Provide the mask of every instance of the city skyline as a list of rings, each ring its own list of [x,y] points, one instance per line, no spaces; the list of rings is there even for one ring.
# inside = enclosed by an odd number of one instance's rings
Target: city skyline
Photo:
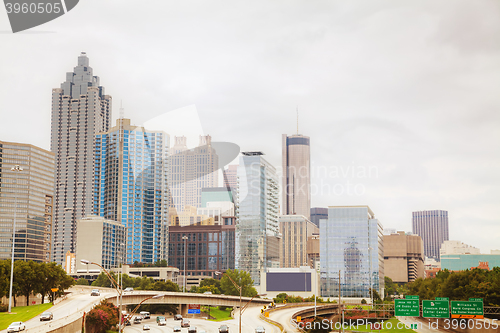
[[[312,207],[365,204],[373,208],[387,227],[411,231],[411,211],[447,209],[450,220],[450,237],[481,248],[482,253],[495,248],[500,231],[495,208],[500,196],[497,168],[499,161],[499,117],[494,110],[500,105],[497,96],[499,50],[491,43],[494,31],[499,32],[498,3],[486,1],[470,4],[464,1],[410,4],[375,2],[362,8],[346,3],[333,5],[321,1],[320,9],[298,3],[288,5],[286,14],[274,21],[279,4],[250,4],[229,6],[220,13],[199,2],[196,10],[167,2],[157,16],[170,12],[156,29],[126,26],[129,6],[100,3],[100,13],[92,20],[96,3],[91,1],[65,16],[25,34],[0,35],[6,50],[0,57],[5,66],[0,71],[1,76],[10,78],[0,82],[1,140],[26,143],[48,149],[50,138],[50,92],[74,66],[75,57],[82,51],[88,51],[92,66],[115,101],[114,120],[118,117],[116,102],[123,100],[125,115],[138,125],[155,116],[191,104],[197,105],[205,132],[218,141],[236,142],[245,151],[263,151],[268,161],[277,168],[281,163],[281,133],[293,133],[296,125],[295,109],[299,108],[300,133],[311,137],[311,185],[320,188],[323,184],[331,190],[323,193],[311,191]],[[92,21],[117,10],[120,21],[111,18],[104,30],[92,27]],[[348,189],[348,181],[362,191],[362,195],[333,192],[334,187]],[[162,36],[177,48],[157,46],[154,40]],[[323,166],[337,177],[318,176],[318,169]],[[0,30],[8,30],[6,19],[0,21]],[[181,14],[188,19],[181,23],[175,16]],[[33,57],[33,49],[44,50]],[[75,21],[66,32],[69,20]]]

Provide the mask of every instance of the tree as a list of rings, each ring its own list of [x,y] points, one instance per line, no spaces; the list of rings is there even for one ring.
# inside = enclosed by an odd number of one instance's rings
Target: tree
[[[101,287],[114,288],[114,286],[113,284],[106,273],[105,272],[101,272],[95,281],[91,284],[92,286]],[[116,282],[116,276],[112,271],[110,274]]]
[[[4,296],[8,295],[9,288],[10,284],[10,261],[8,260],[4,260],[0,261],[0,298],[4,297]]]
[[[228,269],[222,277],[220,282],[221,284],[221,291],[226,295],[233,295],[237,296],[241,294],[240,293],[229,277],[239,286],[241,286],[242,290],[242,296],[249,297],[253,297],[257,295],[257,290],[253,286],[254,282],[248,272],[236,269],[232,270]]]
[[[32,292],[40,288],[41,280],[40,268],[40,264],[32,261],[23,261],[19,260],[14,262],[14,278],[16,282],[17,286],[17,296],[26,296],[26,306],[29,306],[29,299]]]
[[[164,259],[156,261],[154,265],[156,266],[154,267],[168,267],[168,264],[166,260]]]
[[[86,324],[91,331],[98,333],[105,333],[105,332],[118,324],[119,312],[118,308],[114,305],[106,300],[103,300],[88,313],[86,317]]]
[[[87,286],[89,285],[89,281],[84,278],[80,278],[76,281],[76,285],[80,285]]]
[[[200,287],[213,286],[219,290],[221,289],[221,282],[218,280],[213,278],[209,278],[207,279],[203,279],[200,283]]]
[[[173,282],[169,280],[167,281],[156,281],[153,283],[149,284],[145,290],[163,291],[167,291],[178,292],[179,290],[179,286]]]
[[[44,303],[46,295],[49,295],[49,299],[53,302],[54,301],[53,297],[52,288],[59,288],[58,294],[61,294],[63,290],[67,289],[75,283],[74,279],[66,273],[62,267],[54,262],[49,263],[44,263],[40,264],[39,269],[40,277],[39,275],[40,282],[38,286],[33,291],[42,295],[42,304]]]

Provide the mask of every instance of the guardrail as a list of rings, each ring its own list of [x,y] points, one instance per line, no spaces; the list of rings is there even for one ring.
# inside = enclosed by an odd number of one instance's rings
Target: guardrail
[[[280,332],[284,332],[284,326],[281,324],[268,318],[261,314],[260,315],[260,319],[279,328],[280,330]]]

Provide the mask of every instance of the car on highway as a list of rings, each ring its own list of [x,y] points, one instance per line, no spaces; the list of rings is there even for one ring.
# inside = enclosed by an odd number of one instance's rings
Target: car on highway
[[[182,318],[183,318],[181,314],[177,314],[175,315],[174,316],[174,320],[182,320]]]
[[[229,333],[229,327],[226,325],[221,325],[219,328],[219,333]]]
[[[181,325],[181,327],[190,327],[190,321],[187,319],[183,319]]]
[[[142,323],[141,322],[143,318],[140,316],[135,316],[133,320],[133,323],[136,324]]]
[[[53,319],[53,314],[51,312],[47,311],[45,312],[43,312],[40,316],[40,321],[44,321],[48,320],[49,321]]]
[[[143,330],[150,330],[150,326],[147,324],[146,323],[143,327]]]
[[[195,327],[189,327],[188,329],[188,333],[197,333],[197,328]]]
[[[135,289],[131,287],[127,287],[129,288],[125,288],[124,291],[125,292],[131,292]]]
[[[265,328],[261,326],[257,326],[259,327],[256,327],[255,332],[256,333],[265,333]]]
[[[91,296],[100,296],[100,291],[97,289],[93,289],[91,292]]]
[[[198,331],[198,333],[208,333],[204,330],[200,330],[202,331]]]
[[[181,332],[181,327],[177,326],[174,326],[173,328],[173,332]]]
[[[166,321],[166,318],[163,316],[158,316],[157,315],[156,320],[157,323],[163,320],[164,321]]]
[[[204,294],[211,295],[212,295],[212,292],[210,291],[205,291]]]
[[[11,323],[7,329],[7,331],[8,333],[13,332],[17,332],[24,331],[26,328],[25,324],[23,322],[19,321],[17,322],[15,322]]]
[[[145,311],[141,311],[143,312],[140,312],[140,315],[145,319],[150,319],[150,312]]]
[[[158,321],[158,326],[166,326],[167,324],[166,320],[162,320]]]

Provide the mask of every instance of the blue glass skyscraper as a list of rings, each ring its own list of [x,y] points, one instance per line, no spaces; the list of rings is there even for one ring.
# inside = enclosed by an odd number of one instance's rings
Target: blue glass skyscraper
[[[340,272],[341,297],[349,297],[370,298],[370,286],[383,296],[384,276],[383,237],[383,228],[380,222],[375,218],[373,213],[368,206],[349,206],[345,207],[328,207],[328,219],[319,220],[320,234],[320,273],[321,297],[333,297],[339,295],[339,272]]]
[[[140,262],[147,263],[153,263],[159,260],[167,259],[165,249],[167,237],[168,208],[169,198],[167,177],[169,168],[168,157],[169,136],[165,133],[160,131],[147,131],[142,127],[130,126],[130,119],[117,119],[117,125],[107,132],[96,135],[95,150],[95,173],[94,214],[99,215],[111,220],[120,221],[126,228],[126,263]]]

